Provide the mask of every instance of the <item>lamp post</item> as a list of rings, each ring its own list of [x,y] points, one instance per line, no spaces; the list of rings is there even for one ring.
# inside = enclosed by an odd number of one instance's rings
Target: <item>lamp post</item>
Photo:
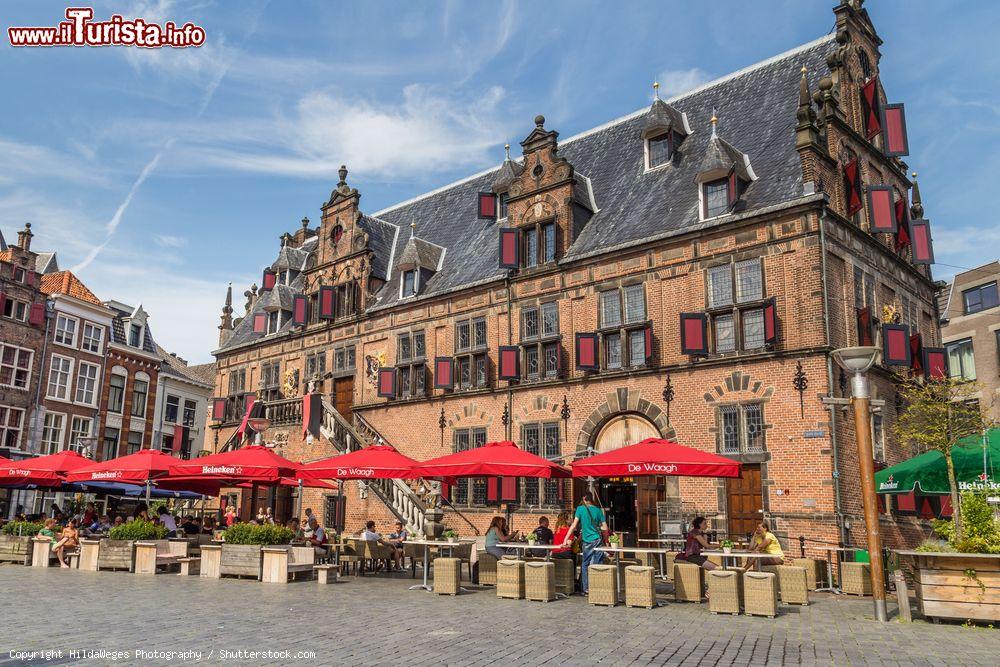
[[[874,462],[871,435],[871,416],[868,371],[876,361],[879,348],[867,346],[835,350],[832,355],[838,365],[852,375],[852,398],[859,463],[861,492],[867,536],[867,544],[870,557],[870,571],[875,617],[877,621],[886,622],[887,618],[878,512],[874,476]]]

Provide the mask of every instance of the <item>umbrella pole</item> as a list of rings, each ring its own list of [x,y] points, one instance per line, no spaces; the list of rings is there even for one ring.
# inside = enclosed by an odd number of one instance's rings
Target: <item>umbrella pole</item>
[[[303,496],[303,481],[300,477],[298,480],[298,494],[296,502],[296,507],[294,516],[297,518],[301,516],[302,504]]]
[[[147,479],[145,487],[145,501],[148,509],[150,503],[151,489],[151,485],[150,480]]]

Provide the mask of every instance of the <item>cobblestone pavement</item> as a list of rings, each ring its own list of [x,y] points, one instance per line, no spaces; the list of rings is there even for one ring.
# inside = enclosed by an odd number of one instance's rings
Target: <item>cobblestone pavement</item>
[[[203,662],[216,663],[227,657],[222,651],[289,651],[284,655],[230,657],[227,662],[279,664],[310,662],[314,664],[473,665],[655,664],[694,665],[834,664],[839,665],[997,665],[1000,661],[1000,630],[922,622],[877,624],[871,619],[871,601],[818,594],[808,607],[784,606],[778,619],[711,615],[705,605],[670,602],[655,610],[591,607],[580,597],[548,603],[496,599],[492,589],[476,590],[456,598],[406,589],[413,581],[407,576],[345,577],[346,582],[322,587],[311,581],[271,586],[248,580],[215,580],[167,575],[141,577],[129,574],[4,566],[0,568],[3,614],[0,620],[0,665],[19,663],[11,651],[63,651],[63,655],[38,664],[179,664],[182,656],[135,655],[135,651],[199,651]],[[109,654],[80,660],[68,654],[73,650],[130,651],[116,663]],[[316,652],[313,660],[294,659],[299,651]]]

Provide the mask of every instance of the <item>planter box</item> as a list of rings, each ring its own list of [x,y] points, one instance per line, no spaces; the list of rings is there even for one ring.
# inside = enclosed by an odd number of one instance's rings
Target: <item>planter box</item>
[[[221,550],[221,558],[219,571],[221,576],[246,576],[261,579],[262,569],[262,547],[258,545],[235,545],[223,543]]]
[[[132,571],[134,563],[134,540],[114,540],[105,538],[100,540],[97,561],[97,569],[123,570]]]
[[[86,571],[97,571],[100,549],[101,540],[89,539],[81,539],[79,569]]]
[[[0,561],[14,562],[29,565],[31,564],[31,555],[30,536],[21,536],[0,534]]]
[[[899,555],[912,567],[915,591],[919,610],[926,617],[932,619],[944,619],[990,621],[1000,621],[1000,555],[987,554],[933,553],[899,551]]]

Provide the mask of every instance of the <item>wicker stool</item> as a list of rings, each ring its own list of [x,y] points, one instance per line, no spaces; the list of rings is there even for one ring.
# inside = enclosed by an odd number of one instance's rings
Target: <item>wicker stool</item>
[[[438,557],[433,560],[433,589],[436,594],[458,595],[460,591],[461,569],[462,559]]]
[[[870,564],[857,562],[843,562],[841,565],[841,590],[845,593],[855,595],[867,596],[872,594],[870,574]]]
[[[744,577],[744,605],[746,615],[756,615],[773,617],[777,616],[778,596],[777,580],[773,572],[745,572]]]
[[[791,561],[791,565],[805,568],[806,572],[808,590],[816,590],[821,583],[826,584],[826,559],[800,558],[796,558]]]
[[[663,574],[668,581],[672,581],[675,561],[676,553],[667,553],[663,558],[663,562],[664,570]]]
[[[479,551],[477,555],[479,585],[490,585],[495,586],[497,582],[497,559],[491,554],[485,551]]]
[[[682,563],[678,562],[674,564],[674,595],[675,601],[694,602],[700,602],[702,595],[702,567],[691,563]]]
[[[503,559],[497,562],[496,577],[496,594],[498,598],[523,599],[525,595],[524,569],[525,561]]]
[[[643,607],[651,609],[657,606],[654,578],[654,568],[647,566],[627,566],[625,570],[625,606],[630,607]]]
[[[576,573],[575,560],[566,558],[554,558],[552,562],[555,564],[555,588],[557,592],[566,595],[572,595],[575,589]]]
[[[781,601],[786,604],[792,604],[809,605],[808,595],[807,575],[804,567],[782,565],[776,568],[778,577]]]
[[[711,613],[740,614],[742,591],[742,580],[739,572],[735,570],[717,570],[709,570],[706,577],[708,582],[709,602],[709,609]]]
[[[601,564],[597,565],[590,565],[588,571],[589,589],[588,600],[590,604],[599,605],[615,606],[618,601],[618,572],[616,566],[609,564]]]
[[[635,553],[635,559],[640,566],[649,567],[658,566],[658,558],[657,554],[651,553]]]
[[[533,561],[525,563],[524,576],[525,599],[548,602],[556,599],[555,582],[555,563],[542,561]]]

